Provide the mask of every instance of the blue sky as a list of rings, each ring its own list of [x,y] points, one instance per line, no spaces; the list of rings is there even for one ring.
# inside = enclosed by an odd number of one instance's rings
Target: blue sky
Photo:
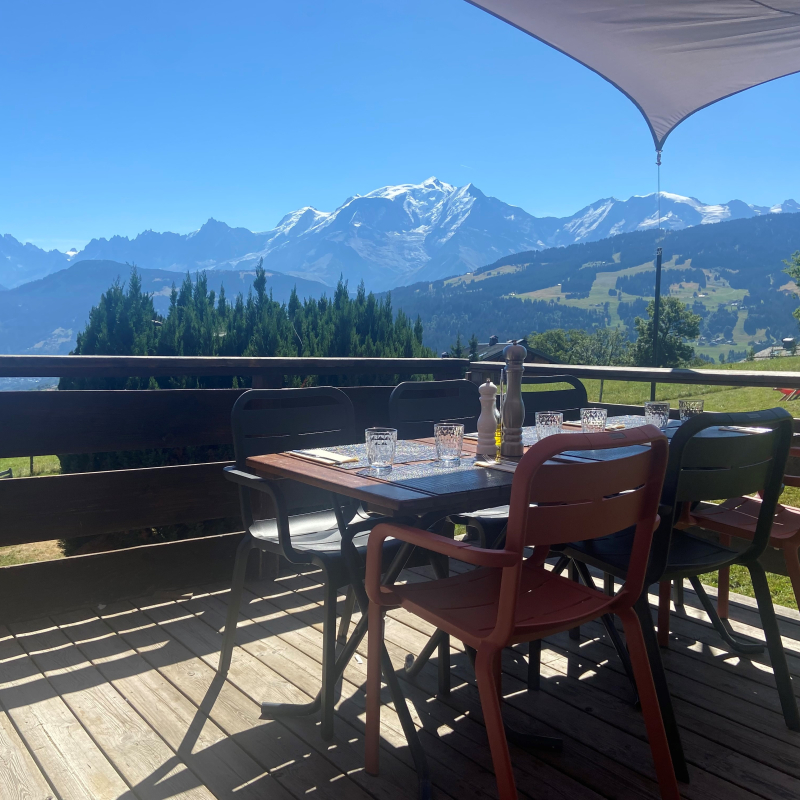
[[[0,232],[62,251],[100,236],[133,235],[145,229],[189,232],[211,217],[259,231],[272,228],[285,213],[307,204],[329,211],[351,195],[392,183],[419,182],[431,175],[457,185],[468,183],[537,215],[566,215],[601,197],[648,193],[656,189],[652,139],[637,109],[616,90],[588,70],[461,0],[293,0],[289,2],[41,2],[3,3],[0,20]],[[733,97],[690,118],[671,135],[665,149],[661,188],[714,203],[736,198],[764,205],[800,196],[797,139],[800,129],[799,76],[791,76]]]

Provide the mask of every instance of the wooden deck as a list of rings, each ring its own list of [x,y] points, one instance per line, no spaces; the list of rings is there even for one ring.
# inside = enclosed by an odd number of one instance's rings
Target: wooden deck
[[[382,775],[377,779],[363,772],[363,724],[366,642],[347,669],[338,698],[335,741],[321,741],[316,718],[260,722],[259,700],[308,701],[318,689],[321,657],[321,589],[314,572],[249,585],[230,674],[221,687],[214,679],[227,598],[226,587],[210,587],[181,598],[155,598],[74,612],[0,630],[0,791],[2,800],[58,798],[65,800],[163,800],[167,798],[268,800],[414,800],[417,780],[395,713],[384,708]],[[512,749],[520,795],[528,798],[587,800],[658,797],[641,715],[630,705],[631,689],[599,624],[584,627],[580,643],[560,634],[543,647],[542,689],[533,695],[525,692],[523,657],[508,650],[504,659],[505,714],[512,725],[564,737],[563,754]],[[767,660],[728,654],[687,589],[685,612],[673,615],[673,637],[665,658],[693,781],[681,789],[684,797],[699,800],[800,798],[800,736],[785,729]],[[402,683],[429,759],[437,799],[472,800],[497,796],[474,679],[462,648],[452,650],[453,690],[448,702],[435,701],[436,664],[426,666],[414,687]],[[387,620],[387,642],[396,667],[425,644],[431,626],[402,612]],[[800,614],[779,609],[792,673],[800,673]],[[732,621],[739,632],[761,638],[753,600],[732,595]],[[421,573],[405,573],[410,581],[423,579]]]

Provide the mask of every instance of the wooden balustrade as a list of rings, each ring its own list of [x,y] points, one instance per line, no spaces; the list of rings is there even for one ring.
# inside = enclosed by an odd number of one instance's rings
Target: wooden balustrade
[[[222,477],[222,462],[0,480],[0,546],[238,517],[238,494]],[[241,389],[188,389],[184,390],[0,392],[0,417],[3,421],[0,457],[97,453],[230,444],[230,409]],[[102,603],[159,591],[181,592],[182,588],[229,577],[240,534],[233,533],[0,569],[0,623],[40,616],[59,609]],[[462,377],[470,365],[464,359],[254,358],[189,358],[89,356],[0,356],[0,377],[45,377],[251,376],[256,386],[280,386],[290,376],[340,376],[340,384],[365,376],[388,376],[387,385],[341,386],[354,403],[358,429],[388,423],[388,400],[394,376],[427,374],[442,379]],[[530,364],[526,374],[570,374],[582,378],[713,385],[800,387],[800,374],[711,370],[670,370]],[[472,365],[472,379],[478,380],[503,366],[484,362]]]

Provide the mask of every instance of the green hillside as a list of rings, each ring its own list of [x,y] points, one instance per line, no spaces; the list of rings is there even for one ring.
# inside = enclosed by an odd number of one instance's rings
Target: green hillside
[[[683,300],[705,319],[696,351],[718,362],[721,354],[727,361],[730,349],[739,354],[754,345],[757,350],[798,331],[792,312],[799,303],[794,294],[796,288],[783,271],[784,261],[800,248],[800,214],[785,214],[690,227],[679,231],[627,233],[595,242],[521,253],[503,258],[472,273],[438,281],[393,289],[392,302],[411,316],[420,315],[426,330],[426,344],[439,351],[449,346],[460,332],[465,340],[474,332],[482,342],[494,334],[503,340],[566,325],[554,323],[554,317],[572,318],[584,330],[606,325],[630,328],[635,315],[644,316],[646,300],[653,296],[655,279],[654,254],[659,242],[663,248],[664,291]]]

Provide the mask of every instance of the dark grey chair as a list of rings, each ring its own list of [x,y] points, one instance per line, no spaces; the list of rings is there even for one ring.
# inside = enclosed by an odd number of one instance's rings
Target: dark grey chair
[[[465,434],[477,431],[477,421],[481,411],[479,389],[474,383],[463,379],[442,381],[410,381],[401,383],[393,390],[389,400],[389,410],[390,426],[397,429],[399,439],[412,439],[433,437],[434,433],[434,424],[442,422],[462,423],[465,427]]]
[[[262,719],[309,714],[322,708],[322,737],[332,739],[335,684],[344,667],[336,661],[336,615],[337,589],[349,586],[340,631],[340,642],[346,638],[355,597],[351,581],[361,579],[361,575],[354,576],[342,552],[343,538],[365,560],[369,532],[382,518],[369,516],[352,501],[339,502],[337,498],[290,481],[270,481],[247,471],[247,457],[296,449],[353,443],[355,436],[353,407],[347,395],[333,387],[309,388],[253,390],[243,393],[237,400],[231,413],[236,466],[224,468],[226,477],[239,485],[241,508],[245,534],[237,553],[218,673],[225,675],[230,666],[249,552],[254,549],[284,557],[292,564],[310,564],[322,569],[324,585],[322,689],[314,701],[304,704],[262,703]],[[274,519],[257,519],[258,512],[253,501],[260,497],[271,503]],[[384,551],[387,565],[401,545],[389,542]],[[323,510],[307,511],[312,497]]]
[[[733,564],[743,564],[750,572],[785,721],[790,730],[800,730],[800,717],[764,569],[758,560],[768,544],[775,508],[782,489],[782,480],[792,438],[792,417],[785,409],[778,408],[756,412],[702,414],[666,432],[672,437],[660,511],[661,523],[654,536],[645,586],[665,581],[690,579],[717,630],[734,649],[747,652],[760,649],[759,645],[739,642],[723,627],[697,576]],[[764,492],[754,539],[742,553],[678,528],[684,503],[717,499]],[[587,564],[624,580],[633,543],[630,529],[586,543],[578,542],[559,548],[562,558],[554,569],[560,572],[571,558],[581,577],[590,586],[593,582]],[[643,629],[676,771],[681,779],[688,778],[678,729],[669,695],[645,588],[635,607]],[[754,433],[721,434],[710,429],[730,426],[755,429]],[[611,636],[624,665],[628,656],[617,637]]]
[[[562,411],[565,420],[580,420],[580,409],[589,406],[585,385],[578,379],[569,375],[543,375],[541,376],[522,376],[522,386],[541,386],[563,384],[569,384],[572,388],[554,388],[549,390],[527,391],[523,390],[522,395],[526,413],[525,424],[529,426],[534,425],[536,411]]]

